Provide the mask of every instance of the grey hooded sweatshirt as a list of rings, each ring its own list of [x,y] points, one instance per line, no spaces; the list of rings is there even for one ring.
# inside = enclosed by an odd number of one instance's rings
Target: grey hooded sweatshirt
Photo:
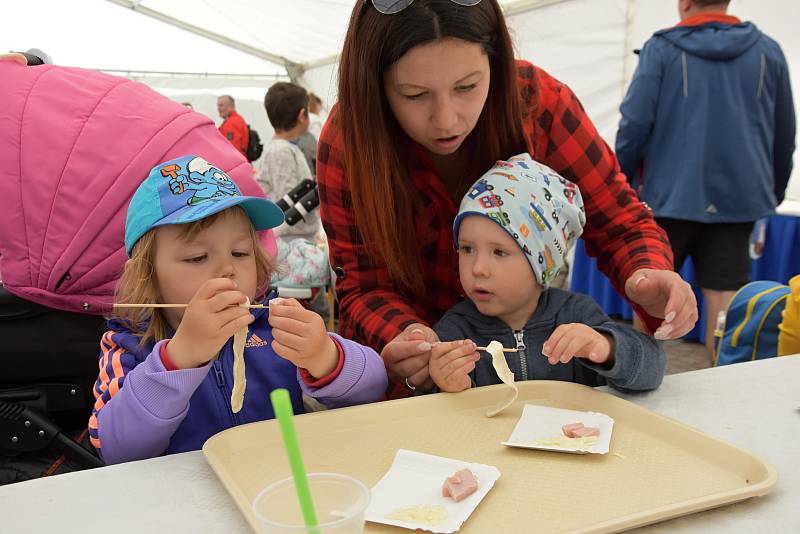
[[[586,295],[550,288],[542,292],[537,309],[522,330],[515,331],[500,319],[481,314],[470,300],[465,299],[448,311],[434,327],[441,341],[468,339],[483,347],[495,339],[508,348],[519,348],[518,352],[504,353],[516,381],[541,379],[569,381],[594,387],[607,384],[621,391],[642,391],[655,389],[660,385],[665,371],[665,354],[660,343],[651,337],[638,332],[627,325],[618,323],[606,316],[595,301]],[[558,326],[570,323],[583,323],[602,333],[613,337],[615,346],[613,367],[593,364],[589,359],[573,358],[569,363],[552,365],[541,353],[543,344]],[[492,365],[491,355],[483,352],[471,376],[474,385],[481,386],[501,383]]]

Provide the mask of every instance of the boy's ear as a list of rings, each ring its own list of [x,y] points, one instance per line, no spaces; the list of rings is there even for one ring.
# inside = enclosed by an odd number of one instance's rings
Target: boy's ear
[[[303,121],[304,119],[307,115],[307,111],[305,108],[301,108],[303,109],[300,109],[297,116],[296,121],[299,122]]]

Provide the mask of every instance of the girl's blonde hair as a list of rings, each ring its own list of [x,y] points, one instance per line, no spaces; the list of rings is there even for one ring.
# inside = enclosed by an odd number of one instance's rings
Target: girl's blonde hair
[[[150,304],[158,303],[160,298],[157,275],[155,271],[156,237],[157,228],[153,228],[143,235],[133,248],[130,259],[126,262],[124,270],[116,290],[115,303],[139,303]],[[133,333],[141,337],[140,343],[144,344],[150,341],[156,342],[166,337],[168,324],[162,311],[157,308],[140,307],[142,308],[119,308],[114,315]],[[251,223],[249,230],[252,241],[257,275],[257,285],[256,298],[260,297],[267,291],[272,274],[276,271],[275,262],[265,254],[255,231]],[[198,221],[181,225],[180,238],[190,242],[199,232],[210,226],[221,217],[232,215],[237,209],[244,217],[248,217],[241,207],[232,207]]]

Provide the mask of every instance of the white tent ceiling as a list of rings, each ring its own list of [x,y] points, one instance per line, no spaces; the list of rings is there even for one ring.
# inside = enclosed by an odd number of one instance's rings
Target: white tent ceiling
[[[93,68],[150,71],[266,74],[285,73],[283,60],[299,64],[314,64],[335,56],[339,50],[355,0],[71,0],[28,0],[3,3],[2,36],[10,43],[31,43],[54,54],[61,64]],[[518,10],[532,5],[558,3],[562,0],[501,0],[502,4]],[[189,29],[226,40],[231,47],[222,55],[214,42],[191,34]],[[183,29],[170,25],[169,21],[181,25]]]
[[[19,50],[37,46],[52,55],[57,64],[108,70],[143,81],[176,100],[192,102],[196,109],[216,118],[215,95],[226,93],[236,96],[238,109],[264,137],[272,134],[261,103],[267,87],[277,79],[302,72],[301,82],[331,104],[335,99],[336,59],[354,2],[364,0],[71,0],[3,1],[0,34],[3,48]],[[640,47],[653,31],[676,23],[676,0],[503,0],[519,57],[529,59],[570,85],[581,99],[603,136],[613,145],[619,105],[637,60],[631,50]],[[732,0],[731,10],[740,17],[752,20],[781,43],[792,67],[795,87],[800,87],[800,39],[794,27],[800,13],[798,0]],[[791,195],[800,200],[800,171],[793,180]]]

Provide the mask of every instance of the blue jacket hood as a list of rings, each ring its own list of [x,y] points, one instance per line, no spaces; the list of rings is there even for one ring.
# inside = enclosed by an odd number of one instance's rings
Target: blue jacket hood
[[[761,37],[762,33],[752,22],[745,22],[733,25],[716,22],[695,26],[678,26],[656,32],[653,36],[662,38],[689,54],[711,60],[723,61],[732,59],[743,54],[756,44]]]

